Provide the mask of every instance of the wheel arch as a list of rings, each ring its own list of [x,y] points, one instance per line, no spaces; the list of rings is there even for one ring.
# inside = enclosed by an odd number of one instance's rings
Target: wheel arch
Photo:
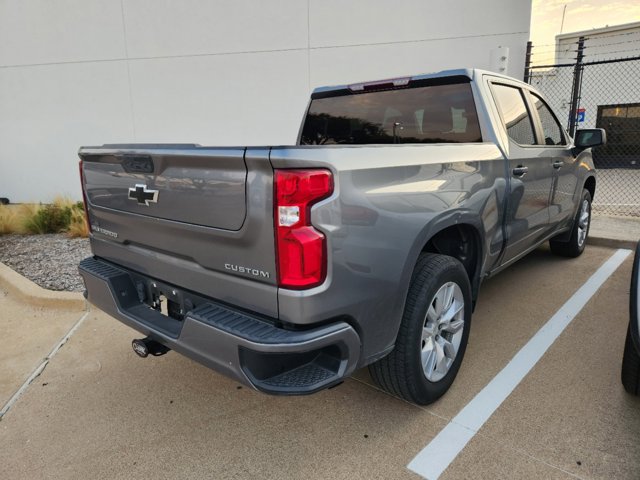
[[[584,188],[588,190],[591,196],[591,200],[593,201],[595,195],[596,185],[596,180],[595,176],[591,175],[586,178],[584,184]]]
[[[433,220],[426,225],[417,237],[406,261],[403,285],[403,291],[407,291],[415,265],[421,253],[436,253],[451,256],[461,261],[468,274],[472,290],[472,297],[474,304],[477,298],[482,277],[481,273],[486,250],[482,240],[484,228],[483,223],[477,213],[467,212],[455,212]],[[465,245],[460,249],[461,243]]]
[[[472,298],[474,305],[479,291],[480,281],[480,272],[482,264],[483,254],[483,250],[480,232],[476,226],[470,223],[457,223],[440,229],[432,235],[424,245],[420,253],[435,253],[450,256],[460,261],[466,270],[471,286],[472,292]]]

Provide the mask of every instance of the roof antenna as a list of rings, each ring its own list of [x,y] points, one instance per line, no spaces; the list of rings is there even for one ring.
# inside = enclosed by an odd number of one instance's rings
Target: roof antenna
[[[567,5],[566,3],[563,8],[562,20],[561,23],[560,34],[562,34],[563,30]]]

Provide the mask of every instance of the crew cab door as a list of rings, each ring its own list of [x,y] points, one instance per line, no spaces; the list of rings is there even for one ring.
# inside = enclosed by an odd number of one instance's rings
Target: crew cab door
[[[501,81],[491,82],[491,90],[508,138],[508,176],[510,185],[505,220],[506,246],[502,262],[505,263],[524,254],[544,238],[550,231],[550,194],[554,177],[554,169],[537,144],[536,127],[525,92],[517,85]]]
[[[571,151],[571,146],[567,139],[567,136],[553,112],[542,98],[534,92],[530,91],[526,94],[530,101],[531,109],[536,127],[540,151],[539,158],[552,166],[552,179],[549,210],[550,218],[550,227],[555,228],[561,228],[572,221],[581,193],[578,189],[577,181],[579,177],[577,173],[578,163]]]

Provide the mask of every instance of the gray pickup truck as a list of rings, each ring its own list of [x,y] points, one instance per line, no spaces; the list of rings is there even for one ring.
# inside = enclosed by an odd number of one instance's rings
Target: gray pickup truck
[[[527,84],[489,72],[461,69],[425,75],[317,89],[313,92],[296,146],[219,148],[187,144],[127,144],[80,148],[80,170],[94,256],[80,262],[89,302],[147,337],[133,340],[134,350],[142,357],[174,350],[261,391],[273,394],[308,394],[337,384],[357,368],[368,366],[373,379],[384,389],[418,405],[433,402],[449,388],[459,370],[469,335],[472,313],[482,282],[548,240],[553,253],[578,257],[585,247],[596,181],[590,148],[606,141],[602,129],[578,130],[575,140],[568,136],[542,96]]]

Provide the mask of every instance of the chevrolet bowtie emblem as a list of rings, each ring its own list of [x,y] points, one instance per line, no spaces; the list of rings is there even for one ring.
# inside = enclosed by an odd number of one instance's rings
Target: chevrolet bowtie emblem
[[[147,186],[143,184],[136,184],[135,187],[129,188],[128,195],[129,200],[136,200],[139,205],[144,205],[149,206],[150,203],[157,203],[159,191],[147,189]]]

